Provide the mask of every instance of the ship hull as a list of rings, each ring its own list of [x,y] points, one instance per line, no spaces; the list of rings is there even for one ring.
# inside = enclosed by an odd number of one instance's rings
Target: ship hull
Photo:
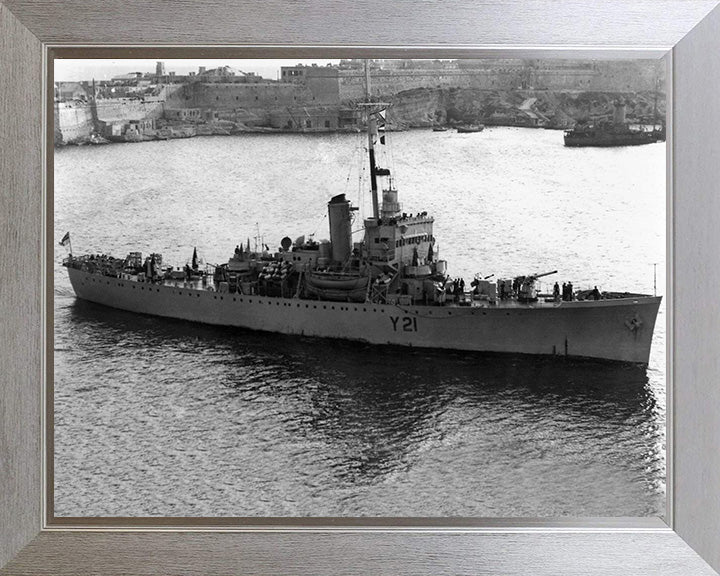
[[[566,134],[564,138],[564,143],[566,147],[611,147],[632,146],[649,144],[657,142],[662,139],[654,133],[648,132],[638,132],[627,134],[579,134],[581,135]]]
[[[69,277],[76,295],[82,299],[127,311],[214,325],[229,326],[287,334],[361,341],[374,344],[387,344],[412,347],[503,353],[574,356],[648,364],[653,331],[661,297],[646,297],[576,302],[561,302],[555,305],[471,306],[404,306],[388,304],[336,302],[222,293],[196,288],[139,282],[107,277],[68,267]]]

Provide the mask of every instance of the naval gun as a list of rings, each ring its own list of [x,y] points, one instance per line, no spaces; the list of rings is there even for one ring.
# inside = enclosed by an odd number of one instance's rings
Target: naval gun
[[[518,301],[526,303],[530,302],[534,302],[538,301],[535,283],[537,279],[557,273],[557,269],[549,272],[537,273],[531,275],[515,277],[518,284]]]

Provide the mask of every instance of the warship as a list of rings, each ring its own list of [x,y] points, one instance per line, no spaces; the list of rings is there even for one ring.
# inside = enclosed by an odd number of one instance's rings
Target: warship
[[[367,135],[367,161],[369,165],[373,213],[362,221],[363,239],[353,243],[352,230],[357,208],[341,193],[328,201],[329,240],[283,237],[276,252],[262,242],[237,244],[226,263],[201,266],[196,250],[185,267],[165,266],[161,254],[132,253],[123,258],[97,254],[71,255],[62,260],[77,298],[131,312],[202,323],[301,336],[352,340],[371,344],[481,352],[568,356],[647,364],[661,297],[623,292],[575,291],[571,284],[543,295],[538,280],[557,271],[527,273],[501,279],[478,275],[466,285],[464,279],[450,277],[448,263],[441,258],[433,230],[434,218],[426,212],[404,213],[390,170],[377,165],[375,149],[384,139],[386,104],[368,101],[363,106]],[[60,243],[70,244],[69,232]]]
[[[663,127],[658,128],[656,123],[651,130],[632,128],[626,123],[625,114],[625,103],[619,100],[615,105],[615,112],[612,120],[605,120],[595,123],[578,123],[572,129],[564,131],[564,144],[568,147],[609,147],[643,145],[665,140],[665,131]]]

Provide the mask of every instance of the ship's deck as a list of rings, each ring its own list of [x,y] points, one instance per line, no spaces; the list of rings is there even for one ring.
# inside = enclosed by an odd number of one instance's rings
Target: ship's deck
[[[634,300],[651,297],[651,295],[639,294],[629,294],[621,296],[605,297],[598,300],[588,299],[567,301],[555,300],[549,295],[540,295],[537,301],[531,302],[523,302],[514,297],[494,300],[474,297],[471,292],[465,292],[463,296],[449,297],[444,303],[426,303],[418,300],[409,305],[416,306],[425,306],[452,308],[484,308],[505,309],[550,308],[583,306],[592,303],[596,305],[610,304],[619,300]],[[210,279],[204,283],[202,279],[185,280],[161,279],[153,284],[163,286],[210,292],[220,292],[219,287]],[[318,299],[298,297],[288,294],[284,299],[306,300],[310,301]],[[273,298],[284,298],[281,296],[277,296],[261,294],[252,295]],[[394,302],[404,307],[408,305]],[[136,279],[127,279],[131,281],[139,281]]]

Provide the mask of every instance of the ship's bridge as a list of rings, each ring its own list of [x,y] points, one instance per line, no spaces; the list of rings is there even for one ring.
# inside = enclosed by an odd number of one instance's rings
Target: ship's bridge
[[[383,217],[379,219],[369,218],[365,220],[365,239],[363,249],[363,256],[371,261],[393,265],[400,263],[411,264],[417,253],[418,262],[424,263],[436,253],[433,232],[434,219],[425,212],[414,214],[401,213],[397,211],[391,217]],[[390,213],[383,202],[382,214]]]

